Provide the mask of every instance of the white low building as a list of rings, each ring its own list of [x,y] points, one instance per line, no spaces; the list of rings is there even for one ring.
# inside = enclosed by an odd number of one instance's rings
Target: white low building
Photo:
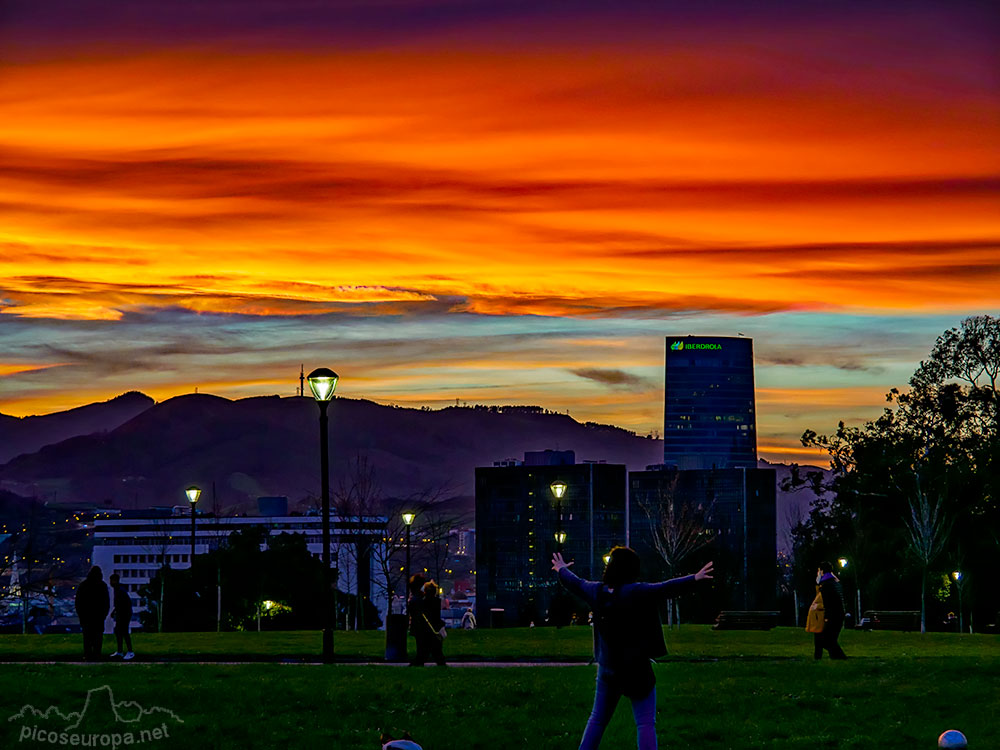
[[[143,610],[137,592],[150,581],[164,563],[174,569],[190,568],[192,531],[190,514],[155,517],[136,512],[132,517],[95,520],[92,564],[100,567],[106,582],[116,572],[132,597],[134,610],[133,627],[138,627],[138,613]],[[387,603],[383,588],[373,584],[383,576],[375,561],[384,557],[386,518],[377,516],[345,518],[330,516],[331,559],[339,590],[368,597],[384,619]],[[320,558],[322,550],[322,524],[320,515],[282,516],[205,517],[197,516],[195,520],[195,555],[205,554],[224,545],[229,535],[240,530],[264,527],[272,537],[285,533],[306,535],[308,552]],[[109,618],[105,632],[111,632],[112,624]]]

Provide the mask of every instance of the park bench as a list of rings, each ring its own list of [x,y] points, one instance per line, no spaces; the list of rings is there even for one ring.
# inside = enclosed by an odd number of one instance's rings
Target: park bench
[[[713,629],[718,630],[770,630],[778,624],[779,612],[775,611],[720,611]]]
[[[866,630],[894,630],[911,631],[919,629],[919,621],[920,613],[916,611],[866,611],[864,617],[862,628]]]

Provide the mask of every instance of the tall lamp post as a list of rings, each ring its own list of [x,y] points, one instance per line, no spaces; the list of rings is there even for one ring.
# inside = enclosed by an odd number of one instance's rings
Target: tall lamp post
[[[405,581],[404,585],[407,598],[408,599],[410,593],[409,589],[409,585],[411,570],[411,564],[410,541],[411,526],[415,518],[415,514],[411,512],[403,512],[402,519],[406,529],[406,554]]]
[[[202,490],[196,486],[191,486],[184,491],[190,504],[191,512],[191,548],[190,563],[193,570],[195,556],[196,532],[196,505],[200,497]]]
[[[957,585],[959,602],[959,632],[960,634],[964,632],[963,625],[962,587],[962,581],[963,575],[961,571],[956,570],[952,572],[952,576]]]
[[[855,578],[856,600],[856,613],[855,622],[859,627],[862,619],[860,583],[857,572],[857,568],[855,568],[854,576]],[[846,569],[849,565],[849,560],[843,557],[838,558],[838,563],[841,569]]]
[[[565,540],[565,534],[562,529],[562,524],[561,503],[567,489],[567,484],[559,479],[550,484],[550,490],[556,500],[557,528],[555,533],[555,537],[557,542],[557,552],[562,552],[562,545]]]
[[[307,378],[311,390],[320,410],[320,446],[322,502],[322,547],[323,575],[323,625],[322,646],[324,663],[332,663],[334,659],[334,641],[332,620],[330,581],[330,506],[328,419],[327,412],[328,406],[333,397],[339,378],[338,374],[327,368],[317,368],[310,373]]]

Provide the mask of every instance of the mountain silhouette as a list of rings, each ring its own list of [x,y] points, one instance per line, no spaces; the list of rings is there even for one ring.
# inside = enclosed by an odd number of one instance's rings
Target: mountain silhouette
[[[113,430],[152,406],[153,399],[139,392],[130,392],[102,403],[96,403],[53,414],[20,418],[0,414],[0,465],[19,455],[34,453],[44,446],[74,437]]]
[[[26,497],[57,495],[59,502],[96,502],[123,508],[182,504],[184,488],[195,483],[205,490],[201,504],[211,511],[211,487],[215,484],[220,509],[251,509],[258,495],[287,495],[292,502],[319,495],[319,411],[312,398],[271,396],[232,400],[204,394],[188,394],[149,407],[115,428],[101,433],[77,436],[19,456],[0,468],[0,484]],[[405,497],[430,490],[445,490],[449,495],[472,497],[475,467],[512,457],[521,458],[525,451],[546,449],[575,450],[578,461],[589,459],[625,464],[633,471],[662,460],[662,443],[616,427],[578,422],[567,415],[548,413],[537,407],[450,407],[439,410],[402,408],[337,397],[329,406],[331,486],[347,480],[356,457],[362,456],[375,468],[384,496]]]

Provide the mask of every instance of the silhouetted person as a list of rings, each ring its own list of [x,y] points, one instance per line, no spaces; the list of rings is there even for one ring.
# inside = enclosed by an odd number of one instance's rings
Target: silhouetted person
[[[125,660],[131,660],[134,656],[130,632],[130,623],[133,612],[133,605],[126,586],[120,584],[120,576],[116,573],[109,578],[113,594],[113,607],[111,616],[114,621],[114,632],[117,642],[117,649],[112,658],[121,657]],[[127,650],[123,651],[123,639]]]
[[[824,611],[824,622],[822,632],[815,635],[814,659],[821,659],[823,649],[828,650],[831,659],[847,659],[846,655],[838,643],[838,638],[844,624],[845,614],[845,605],[842,586],[839,580],[833,573],[833,565],[827,561],[822,561],[817,570],[817,581],[822,599]]]
[[[667,653],[658,613],[658,602],[684,592],[693,582],[712,579],[712,563],[708,563],[696,574],[657,583],[638,583],[640,560],[636,552],[629,547],[616,547],[612,550],[602,581],[586,581],[574,575],[560,553],[553,554],[552,566],[564,586],[585,601],[594,613],[596,658],[598,667],[594,706],[581,741],[580,750],[594,750],[599,747],[604,732],[622,696],[631,700],[637,730],[639,750],[655,750],[657,746],[655,727],[656,700],[654,675],[651,660]]]
[[[426,634],[427,627],[424,623],[424,605],[423,588],[426,578],[420,574],[413,574],[408,583],[408,590],[407,611],[409,631],[416,641],[416,654],[409,665],[422,667],[429,653],[429,647]]]
[[[85,660],[92,661],[100,659],[103,639],[104,623],[110,608],[110,600],[107,586],[105,585],[100,567],[94,565],[89,572],[86,578],[78,587],[75,600],[75,606],[80,622],[83,634],[84,656]]]
[[[428,634],[427,646],[429,655],[437,665],[442,666],[446,665],[443,653],[443,636],[439,634],[443,631],[445,624],[441,616],[441,601],[437,584],[433,581],[427,581],[423,587],[423,615],[424,625]]]

